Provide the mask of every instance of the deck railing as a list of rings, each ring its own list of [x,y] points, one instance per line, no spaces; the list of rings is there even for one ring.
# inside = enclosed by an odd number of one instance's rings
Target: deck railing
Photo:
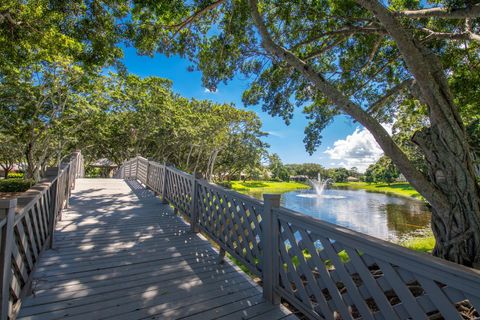
[[[221,257],[227,252],[240,261],[254,274],[262,278],[264,297],[273,303],[279,303],[282,298],[312,319],[473,319],[480,317],[480,272],[475,270],[424,254],[289,210],[281,207],[279,195],[265,195],[263,202],[220,187],[181,171],[137,156],[120,167],[116,178],[137,179],[148,188],[159,194],[177,210],[186,216],[190,223],[193,231],[201,230],[221,247]]]
[[[20,307],[22,298],[29,293],[32,276],[41,253],[44,249],[52,246],[54,229],[57,221],[61,219],[61,210],[67,206],[71,191],[75,185],[75,178],[83,176],[83,159],[80,152],[75,152],[70,158],[68,163],[64,163],[58,168],[48,168],[46,178],[34,186],[18,198],[4,200],[0,200],[0,306],[0,320],[14,319]]]

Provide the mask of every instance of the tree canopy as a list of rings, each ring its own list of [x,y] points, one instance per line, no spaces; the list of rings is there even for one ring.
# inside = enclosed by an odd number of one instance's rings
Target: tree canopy
[[[165,79],[127,76],[120,62],[122,41],[135,46],[140,54],[180,55],[192,60],[192,69],[202,70],[203,85],[211,91],[240,73],[251,79],[250,87],[242,94],[245,105],[260,104],[264,110],[289,122],[296,108],[302,108],[311,122],[305,129],[305,144],[307,151],[312,152],[321,144],[322,131],[337,114],[345,114],[369,130],[396,167],[432,206],[432,226],[436,239],[435,255],[470,266],[480,266],[480,192],[474,164],[479,159],[479,81],[480,5],[476,1],[448,0],[421,1],[411,0],[329,0],[289,1],[285,0],[133,1],[108,0],[100,1],[9,0],[0,4],[0,100],[4,133],[15,135],[23,146],[29,169],[27,174],[36,177],[53,156],[60,160],[64,149],[82,145],[88,149],[93,145],[104,146],[105,153],[118,161],[137,152],[147,152],[186,169],[202,171],[207,177],[213,177],[216,162],[225,174],[237,174],[261,160],[264,147],[259,121],[253,114],[204,101],[191,101],[174,95]],[[96,133],[93,141],[81,133],[86,127]],[[119,75],[105,75],[106,68],[115,68]],[[393,136],[385,130],[384,123],[393,124]],[[125,151],[112,151],[124,143]]]
[[[479,43],[479,29],[480,5],[473,1],[436,0],[432,2],[399,0],[384,2],[373,0],[316,0],[312,1],[250,0],[177,1],[135,2],[132,17],[132,43],[143,53],[179,54],[190,59],[195,67],[202,71],[204,85],[213,90],[222,82],[229,81],[239,72],[254,79],[242,98],[247,105],[259,104],[272,115],[282,116],[288,124],[296,107],[303,107],[311,121],[305,130],[305,143],[308,151],[313,152],[322,140],[321,130],[339,113],[347,114],[370,131],[385,153],[418,191],[433,207],[432,224],[437,241],[434,254],[470,266],[480,264],[480,192],[473,164],[474,155],[465,129],[478,115],[478,101],[473,99],[478,91]],[[381,124],[413,116],[417,117],[397,128],[413,128],[407,139],[391,137]],[[466,232],[473,236],[465,241]]]

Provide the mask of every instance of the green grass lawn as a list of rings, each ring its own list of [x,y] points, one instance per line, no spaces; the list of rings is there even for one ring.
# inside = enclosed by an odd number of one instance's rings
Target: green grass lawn
[[[282,193],[302,189],[311,189],[308,185],[296,182],[285,182],[263,181],[232,181],[232,189],[238,192],[243,193]]]
[[[426,237],[415,237],[399,242],[398,244],[402,246],[416,251],[428,253],[431,253],[435,245],[435,240],[433,236],[428,236]]]
[[[422,199],[421,195],[408,183],[400,182],[391,183],[390,185],[385,183],[377,183],[355,182],[346,182],[344,183],[335,183],[334,186],[337,187],[345,187],[353,189],[361,189],[369,191],[389,194],[401,196],[411,197],[419,199]]]

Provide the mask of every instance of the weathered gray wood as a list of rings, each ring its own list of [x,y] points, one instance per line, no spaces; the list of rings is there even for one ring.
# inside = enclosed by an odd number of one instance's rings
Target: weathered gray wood
[[[9,315],[10,296],[9,291],[12,273],[11,268],[12,247],[14,243],[13,233],[14,231],[15,210],[17,203],[16,199],[5,201],[0,201],[0,210],[7,212],[5,216],[6,222],[2,228],[0,243],[0,304],[0,320],[7,320]]]
[[[163,167],[162,173],[163,171],[162,178],[162,191],[161,195],[162,199],[162,203],[164,204],[168,203],[167,196],[167,179],[168,169],[165,163],[164,163],[162,167]]]
[[[224,192],[224,189],[201,180],[197,180],[199,192],[198,193],[199,226],[201,230],[214,240],[219,246],[241,262],[253,273],[260,276],[262,263],[262,242],[263,236],[258,222],[262,209],[257,200],[253,201],[248,197],[238,196],[230,192]]]
[[[223,264],[225,262],[226,250],[224,248],[220,248],[217,262],[219,264]]]
[[[276,294],[275,289],[278,285],[277,281],[278,275],[277,264],[278,266],[278,254],[277,238],[279,230],[277,221],[274,217],[273,209],[280,207],[280,194],[263,194],[264,203],[263,220],[262,219],[263,227],[264,262],[263,265],[263,295],[266,300],[274,304],[279,304],[281,298]]]
[[[228,311],[230,305],[239,304],[249,307],[248,300],[261,294],[261,289],[236,267],[228,263],[217,265],[218,252],[211,247],[210,243],[199,235],[186,232],[189,227],[178,217],[174,216],[172,207],[162,204],[150,191],[150,196],[142,191],[139,198],[123,180],[86,179],[77,181],[77,189],[73,191],[69,210],[63,212],[65,218],[57,224],[55,250],[48,251],[43,255],[34,275],[34,295],[24,300],[18,319],[98,319],[102,318],[133,319],[149,316],[166,319],[179,315],[188,316],[199,313],[214,314],[210,310]],[[288,315],[289,311],[283,310],[282,317]],[[109,201],[114,194],[115,200]]]
[[[57,196],[59,196],[62,191],[62,190],[58,188],[62,186],[59,186],[59,180],[60,176],[59,176],[52,187],[52,196],[55,201],[53,201],[51,209],[49,213],[49,220],[50,220],[48,228],[48,234],[53,235],[55,230],[57,214],[57,210],[60,210],[61,205]],[[55,237],[51,236],[48,244],[48,248],[52,248],[53,244],[53,240],[54,238]]]
[[[81,156],[78,152],[67,164],[62,164],[60,168],[51,168],[46,171],[54,173],[34,186],[20,197],[18,202],[14,200],[18,213],[15,215],[15,208],[10,208],[6,223],[2,223],[2,238],[0,254],[1,297],[1,307],[0,318],[5,319],[7,314],[14,319],[23,299],[29,292],[33,273],[38,262],[39,254],[51,240],[57,216],[64,204],[68,204],[67,199],[73,184],[74,174],[74,167],[81,160]],[[0,201],[0,206],[5,206],[6,201]],[[9,207],[13,202],[8,202]]]
[[[310,317],[331,319],[339,317],[350,319],[360,316],[364,319],[424,318],[436,312],[446,318],[457,318],[459,314],[454,305],[466,299],[477,309],[480,298],[480,272],[412,252],[392,244],[279,207],[278,200],[261,202],[201,180],[178,170],[137,157],[125,163],[120,172],[132,179],[129,184],[140,199],[148,199],[149,195],[136,180],[162,194],[162,200],[172,205],[174,214],[180,213],[190,221],[192,230],[197,232],[197,227],[220,246],[220,262],[227,252],[244,264],[252,273],[262,276],[265,298],[278,304],[280,296]],[[39,269],[38,275],[56,280],[39,291],[43,296],[34,307],[43,312],[55,304],[58,312],[65,308],[66,316],[73,300],[77,314],[71,319],[98,316],[116,318],[120,315],[124,318],[217,317],[232,315],[246,318],[263,319],[288,318],[292,317],[273,305],[254,315],[232,310],[234,303],[242,304],[249,289],[241,291],[232,287],[231,295],[227,296],[214,288],[204,293],[199,286],[197,295],[191,297],[205,300],[187,303],[176,298],[155,296],[142,304],[135,300],[136,290],[145,285],[155,283],[141,278],[142,270],[158,277],[166,276],[175,262],[184,263],[195,256],[192,250],[183,248],[181,238],[186,236],[186,226],[177,228],[166,218],[173,210],[160,210],[161,219],[157,217],[159,207],[146,202],[136,207],[128,207],[131,200],[116,199],[108,203],[130,213],[126,218],[121,213],[98,219],[105,212],[84,198],[82,212],[68,212],[70,218],[58,225],[66,235],[57,239],[61,243],[59,255],[48,254],[49,259]],[[96,284],[89,272],[106,277],[109,269],[116,270],[110,284]],[[201,261],[210,267],[229,267],[215,264],[214,254],[203,252],[208,258]],[[113,228],[111,233],[91,229],[97,222],[101,228]],[[256,299],[254,305],[264,305],[252,290],[247,296]],[[86,215],[92,218],[80,226],[74,223]],[[95,295],[83,287],[87,284],[98,289]],[[128,297],[121,293],[107,292],[119,288],[126,289]],[[192,270],[203,270],[212,277],[218,279],[212,272],[197,266]],[[105,196],[103,189],[90,195],[97,198]],[[151,270],[156,262],[166,274]],[[94,296],[111,297],[104,301],[96,301]],[[77,277],[80,283],[69,283],[70,277]],[[122,298],[125,303],[113,305],[115,300]],[[61,299],[57,302],[47,302],[54,296]],[[46,218],[39,211],[39,222]],[[136,228],[142,228],[149,233],[137,232]],[[163,253],[162,259],[157,256],[158,250]],[[151,225],[152,219],[158,222],[156,226]],[[348,254],[348,261],[344,261],[344,253]],[[208,294],[220,294],[214,299]],[[140,270],[134,269],[138,263]]]
[[[198,192],[196,179],[195,172],[192,176],[192,180],[191,185],[192,183],[191,192],[191,205],[190,203],[191,218],[190,223],[192,232],[195,233],[199,231],[198,226],[198,217],[197,194]]]

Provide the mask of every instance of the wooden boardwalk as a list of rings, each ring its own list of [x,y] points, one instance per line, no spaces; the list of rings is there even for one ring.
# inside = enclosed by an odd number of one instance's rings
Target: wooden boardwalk
[[[35,272],[32,288],[33,294],[23,301],[18,319],[190,319],[297,319],[290,312],[281,306],[274,306],[263,300],[261,289],[236,267],[228,263],[218,264],[218,253],[202,235],[191,234],[189,226],[176,216],[168,205],[162,205],[161,201],[137,182],[114,179],[78,179],[68,209],[63,212],[63,219],[57,224],[54,240],[54,248],[43,253]]]

